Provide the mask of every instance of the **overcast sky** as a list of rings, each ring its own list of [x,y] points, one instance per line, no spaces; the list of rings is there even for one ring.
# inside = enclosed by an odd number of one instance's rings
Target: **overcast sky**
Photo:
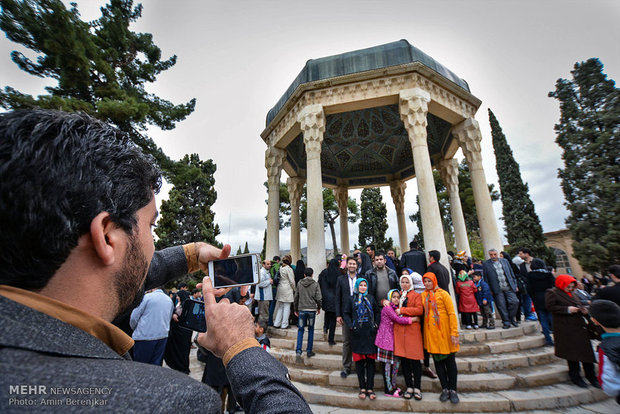
[[[142,18],[131,28],[135,31],[151,32],[164,57],[177,54],[177,65],[164,73],[148,90],[178,104],[196,97],[196,111],[171,131],[150,130],[150,134],[171,158],[178,159],[187,153],[198,153],[202,159],[212,158],[217,165],[216,184],[218,199],[213,208],[222,233],[217,239],[236,248],[247,241],[251,251],[261,251],[266,221],[264,153],[266,146],[260,137],[268,110],[275,104],[308,60],[405,39],[466,80],[473,94],[483,102],[475,117],[481,125],[484,166],[488,182],[498,185],[487,111],[490,107],[499,121],[527,183],[545,232],[563,229],[567,214],[557,172],[562,162],[553,127],[559,118],[558,101],[547,97],[559,77],[568,78],[575,62],[597,56],[604,63],[606,75],[615,80],[620,79],[620,1],[559,1],[473,1],[469,0],[443,1],[282,1],[159,1],[145,0]],[[40,94],[44,86],[52,83],[21,72],[10,59],[9,53],[19,47],[2,37],[0,41],[0,86],[9,85],[25,93]],[[398,241],[395,212],[388,186],[381,191],[388,210],[389,236]],[[76,1],[84,20],[97,19],[102,1]],[[417,210],[415,199],[417,191],[414,179],[407,182],[404,213],[408,216]],[[290,230],[286,229],[280,235],[281,249],[289,249]],[[504,234],[499,200],[494,205],[499,227]],[[349,225],[351,245],[357,241],[357,224]],[[417,232],[415,225],[407,219],[408,239]],[[352,190],[349,194],[359,200],[360,190]],[[326,231],[326,247],[331,248],[331,238]],[[302,235],[302,246],[306,245],[306,231]]]

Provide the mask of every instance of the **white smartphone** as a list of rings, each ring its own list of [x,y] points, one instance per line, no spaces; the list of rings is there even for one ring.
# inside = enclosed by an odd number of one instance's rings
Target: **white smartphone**
[[[213,284],[214,288],[231,287],[257,284],[259,280],[260,262],[260,256],[257,254],[243,254],[245,255],[233,256],[226,259],[212,261],[208,263],[208,273]]]

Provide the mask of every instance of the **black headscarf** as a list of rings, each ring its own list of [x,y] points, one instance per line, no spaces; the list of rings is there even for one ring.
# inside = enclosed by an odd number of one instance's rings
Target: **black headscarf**
[[[507,252],[503,251],[501,253],[502,257],[508,261],[515,276],[517,276],[520,272],[518,267],[512,260],[512,258]]]
[[[296,267],[294,271],[295,282],[295,286],[301,280],[305,277],[304,270],[305,272],[305,265],[303,261],[299,259],[296,263]]]
[[[363,252],[359,252],[362,260],[361,267],[361,275],[365,275],[367,271],[372,269],[372,262],[369,255]]]
[[[341,274],[339,266],[340,262],[336,259],[335,258],[330,260],[327,269],[327,285],[331,288],[335,287],[338,278]]]

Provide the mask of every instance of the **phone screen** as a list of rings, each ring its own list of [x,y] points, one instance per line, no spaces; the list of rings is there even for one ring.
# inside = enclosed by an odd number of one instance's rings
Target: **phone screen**
[[[239,256],[221,260],[213,261],[212,263],[214,286],[217,287],[221,287],[237,285],[246,285],[255,283],[255,273],[257,272],[256,255],[249,255],[245,256]]]
[[[184,328],[199,332],[206,332],[207,329],[205,315],[205,306],[204,302],[191,299],[187,299],[184,303],[179,321],[179,325]]]

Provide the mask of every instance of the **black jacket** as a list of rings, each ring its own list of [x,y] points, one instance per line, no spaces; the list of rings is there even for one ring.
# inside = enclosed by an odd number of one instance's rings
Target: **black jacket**
[[[322,309],[327,312],[336,312],[336,294],[337,282],[340,277],[338,277],[333,285],[330,285],[327,269],[324,269],[319,275],[318,282],[321,290],[322,298]]]
[[[555,280],[551,272],[542,269],[538,269],[527,273],[526,277],[527,281],[527,287],[529,296],[531,297],[536,310],[546,310],[545,299],[545,294],[546,290],[555,286],[554,282]]]
[[[422,275],[427,272],[426,257],[423,251],[417,250],[411,250],[402,254],[400,259],[402,268],[409,268],[418,273]]]
[[[369,289],[368,291],[369,295],[373,296],[379,304],[380,300],[385,298],[377,298],[377,280],[376,269],[372,267],[363,277],[368,281],[369,285]],[[399,279],[394,270],[386,266],[385,265],[385,269],[387,270],[390,289],[399,289]]]
[[[350,291],[349,283],[347,279],[348,277],[347,275],[343,275],[338,278],[336,285],[335,299],[336,307],[335,313],[337,317],[343,317],[344,307],[351,296]]]
[[[439,287],[449,293],[450,275],[449,271],[440,263],[438,262],[434,262],[428,266],[427,272],[431,272],[435,274],[437,278],[437,282]]]

